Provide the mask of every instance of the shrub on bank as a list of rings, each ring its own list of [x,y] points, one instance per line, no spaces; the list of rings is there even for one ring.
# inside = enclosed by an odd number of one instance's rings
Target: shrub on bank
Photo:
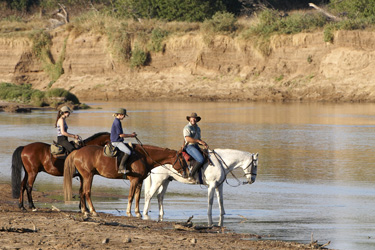
[[[46,92],[34,89],[33,89],[31,84],[24,84],[18,85],[4,82],[0,84],[0,99],[7,101],[28,104],[41,107],[44,106],[51,106],[56,107],[62,103],[69,102],[76,105],[80,104],[78,98],[73,94],[66,90],[58,88],[51,89]],[[82,106],[87,106],[86,104]]]

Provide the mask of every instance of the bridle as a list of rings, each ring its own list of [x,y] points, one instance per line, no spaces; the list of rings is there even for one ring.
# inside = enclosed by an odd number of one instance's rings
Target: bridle
[[[254,159],[254,155],[256,154],[253,154],[251,155],[252,159],[248,166],[247,167],[243,169],[245,173],[244,177],[245,176],[250,174],[252,176],[257,176],[256,169],[257,171],[257,165],[259,165],[254,163],[257,161],[258,161],[258,159]],[[248,173],[247,174],[245,170],[249,169],[250,167],[250,172]],[[249,183],[249,181],[247,182],[243,182],[243,184],[250,184],[253,182]]]
[[[255,154],[251,153],[251,161],[243,170],[245,173],[244,177],[245,176],[249,174],[257,176],[255,175],[258,175],[254,172],[252,171],[256,171],[257,165],[253,164],[255,163],[253,162],[258,160],[253,158]],[[233,174],[233,170],[229,171],[235,180],[236,179],[238,183],[239,184],[235,186],[228,183],[226,175],[225,174],[225,178],[216,186],[220,186],[225,180],[229,186],[236,187],[240,185],[241,183],[237,177]],[[212,151],[217,160],[223,164],[220,164],[220,165],[224,170],[223,163],[227,170],[228,169],[230,168],[228,166],[219,154],[217,154],[213,149]],[[251,165],[250,173],[246,173],[245,170],[249,168]],[[244,182],[242,183],[243,185],[248,184],[252,184],[249,182]]]
[[[186,163],[185,159],[183,160],[182,161],[180,156],[182,156],[182,151],[177,151],[176,155],[176,159],[172,165],[173,169],[174,167],[177,162],[178,161],[183,171],[184,167],[187,167],[187,163]]]

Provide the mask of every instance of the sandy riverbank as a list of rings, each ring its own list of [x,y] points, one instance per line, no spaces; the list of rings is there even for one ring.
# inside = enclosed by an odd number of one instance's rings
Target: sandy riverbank
[[[40,209],[36,212],[21,212],[17,207],[18,200],[11,198],[11,184],[0,184],[0,225],[0,241],[1,249],[129,249],[206,249],[272,249],[276,250],[289,249],[311,249],[311,246],[292,242],[262,240],[262,236],[258,235],[232,233],[224,228],[201,229],[203,230],[191,229],[182,230],[177,228],[176,224],[172,222],[164,222],[148,221],[137,218],[118,216],[100,213],[100,217],[92,218],[84,218],[81,213],[59,210],[57,205]],[[48,192],[33,191],[34,200],[40,203],[56,203]]]

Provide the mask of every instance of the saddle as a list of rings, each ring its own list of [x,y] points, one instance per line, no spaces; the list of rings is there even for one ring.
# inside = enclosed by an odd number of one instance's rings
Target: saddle
[[[63,146],[54,141],[53,142],[50,147],[50,150],[51,154],[57,158],[62,158],[62,159],[66,158],[68,154]],[[79,143],[72,141],[69,142],[77,149],[80,149],[78,148],[82,147]]]
[[[57,155],[64,154],[65,152],[65,151],[64,147],[54,141],[53,142],[50,147],[51,153],[53,155]]]
[[[103,151],[103,155],[108,157],[115,158],[116,158],[116,164],[118,168],[121,161],[121,159],[124,155],[124,153],[116,147],[114,146],[109,142],[104,146]],[[134,149],[132,144],[130,143],[123,143],[131,150],[132,154],[130,155],[134,155],[133,153]]]

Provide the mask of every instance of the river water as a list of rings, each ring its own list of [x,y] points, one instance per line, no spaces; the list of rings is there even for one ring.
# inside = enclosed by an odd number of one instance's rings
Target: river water
[[[93,109],[74,112],[68,119],[69,131],[86,138],[98,132],[109,131],[113,120],[112,113],[119,107],[127,107],[129,115],[122,123],[126,133],[135,131],[142,143],[175,149],[179,149],[183,142],[182,129],[187,123],[186,116],[195,111],[203,118],[199,124],[202,130],[202,138],[213,148],[231,148],[259,154],[258,178],[253,185],[239,185],[235,179],[229,178],[224,187],[224,204],[226,211],[224,225],[235,232],[261,234],[264,239],[287,240],[309,243],[312,237],[321,244],[331,241],[330,248],[341,249],[375,249],[375,180],[373,144],[375,143],[375,104],[321,104],[239,103],[125,102],[89,103]],[[56,138],[56,132],[53,125],[56,118],[56,111],[35,111],[29,114],[0,113],[0,182],[10,183],[11,156],[16,147],[37,141],[49,143]],[[207,195],[207,187],[172,182],[165,197],[165,220],[186,221],[192,214],[194,223],[206,223]],[[93,201],[97,211],[125,215],[126,204],[129,185],[128,181],[107,179],[96,176],[92,185],[96,188],[114,188],[123,194],[124,199],[105,202]],[[35,185],[35,189],[48,185],[62,188],[62,178],[51,176],[43,173],[38,175]],[[158,209],[155,196],[152,201],[150,215],[152,219],[157,219]],[[217,224],[219,211],[215,200],[213,214]],[[68,209],[78,210],[75,205]],[[240,173],[235,174],[244,181]],[[140,209],[143,210],[143,196]],[[73,181],[74,185],[78,186],[78,181]]]

